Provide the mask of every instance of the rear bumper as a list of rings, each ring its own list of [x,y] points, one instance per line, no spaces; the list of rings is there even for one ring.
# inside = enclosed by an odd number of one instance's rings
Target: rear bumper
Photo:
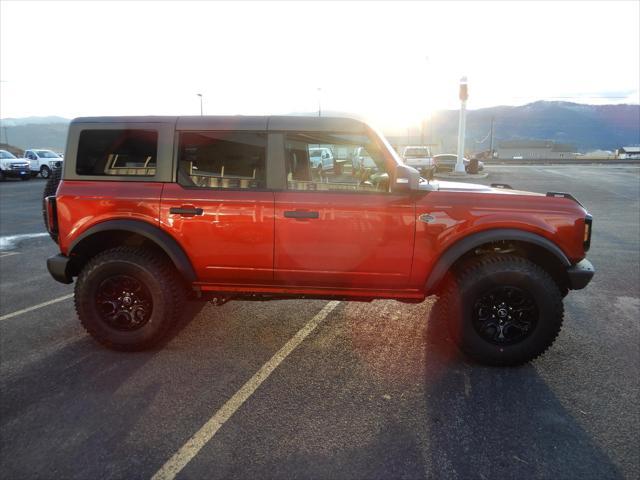
[[[567,273],[569,281],[569,289],[576,290],[582,289],[588,285],[592,278],[595,272],[595,270],[591,262],[584,258],[583,260],[572,266],[567,269]]]
[[[49,272],[53,278],[57,281],[65,284],[69,284],[73,282],[73,278],[68,274],[69,257],[60,254],[47,258],[47,267]]]

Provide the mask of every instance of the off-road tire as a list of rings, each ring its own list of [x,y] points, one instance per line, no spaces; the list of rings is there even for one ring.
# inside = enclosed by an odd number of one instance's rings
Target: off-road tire
[[[53,170],[52,174],[48,178],[43,191],[42,202],[42,212],[43,220],[45,225],[45,229],[48,229],[46,214],[46,206],[44,201],[46,197],[56,195],[57,189],[61,179],[62,173],[62,169],[58,168]],[[50,233],[52,240],[57,243],[57,239],[55,235]]]
[[[185,301],[186,289],[174,266],[167,260],[147,249],[130,247],[117,247],[100,253],[91,259],[82,270],[75,285],[75,308],[82,325],[93,338],[103,345],[111,349],[123,351],[139,351],[154,347],[164,339],[172,326],[179,318]],[[103,319],[96,302],[98,290],[103,281],[115,275],[127,275],[136,279],[149,290],[152,301],[151,313],[147,322],[137,329],[126,331],[115,328]]]
[[[440,298],[442,313],[448,324],[450,335],[464,353],[480,363],[498,366],[517,366],[528,362],[543,354],[554,342],[562,326],[564,312],[561,292],[557,284],[547,272],[531,261],[514,255],[492,255],[471,261],[452,273],[446,281]],[[502,286],[516,287],[530,295],[535,302],[538,312],[536,325],[526,337],[514,344],[498,345],[490,342],[481,336],[473,324],[474,309],[477,301],[489,290]]]
[[[48,166],[44,165],[39,170],[40,175],[43,179],[47,179],[51,177],[51,170]]]

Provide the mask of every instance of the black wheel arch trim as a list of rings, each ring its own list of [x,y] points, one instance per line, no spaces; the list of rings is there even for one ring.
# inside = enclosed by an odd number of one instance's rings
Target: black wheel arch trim
[[[197,279],[194,269],[188,257],[182,248],[174,238],[159,228],[146,222],[137,220],[131,220],[120,219],[116,220],[109,220],[96,224],[85,231],[73,241],[69,248],[69,257],[73,254],[75,248],[84,240],[98,233],[108,231],[122,231],[134,233],[142,236],[150,240],[159,246],[167,255],[183,278],[190,283],[195,282]]]
[[[458,241],[449,247],[439,258],[429,274],[426,284],[425,291],[429,292],[433,291],[444,277],[447,272],[459,258],[471,250],[484,244],[499,241],[519,241],[533,244],[545,249],[555,256],[565,269],[570,267],[571,263],[565,253],[555,244],[546,238],[538,234],[522,230],[514,229],[492,229],[473,234]]]

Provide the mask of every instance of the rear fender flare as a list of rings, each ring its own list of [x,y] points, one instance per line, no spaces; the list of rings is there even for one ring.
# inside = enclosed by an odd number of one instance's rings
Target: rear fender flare
[[[448,248],[439,258],[430,273],[427,280],[425,289],[427,293],[434,290],[457,260],[461,258],[464,254],[484,244],[499,241],[518,241],[535,245],[543,248],[552,254],[565,268],[571,266],[571,262],[563,251],[555,244],[541,235],[522,230],[512,229],[493,229],[473,234],[458,241]]]
[[[89,228],[73,241],[69,248],[69,256],[71,256],[76,248],[85,240],[98,233],[108,231],[121,231],[135,233],[152,241],[162,249],[173,263],[180,274],[185,280],[192,283],[197,280],[195,271],[187,255],[175,239],[158,227],[142,221],[130,220],[111,220],[102,222]]]

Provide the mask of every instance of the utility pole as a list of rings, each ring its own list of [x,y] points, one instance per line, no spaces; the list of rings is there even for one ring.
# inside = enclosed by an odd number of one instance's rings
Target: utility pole
[[[489,159],[493,159],[493,154],[494,134],[494,118],[492,115],[491,120],[490,139]]]
[[[456,164],[454,169],[454,173],[464,175],[466,172],[463,159],[464,155],[466,119],[466,102],[468,98],[467,77],[463,76],[460,81],[459,96],[461,103],[459,119],[458,150]]]
[[[317,88],[318,94],[318,117],[321,117],[321,90],[323,90],[319,87]]]
[[[200,97],[200,115],[203,116],[203,94],[199,93],[196,95]]]

